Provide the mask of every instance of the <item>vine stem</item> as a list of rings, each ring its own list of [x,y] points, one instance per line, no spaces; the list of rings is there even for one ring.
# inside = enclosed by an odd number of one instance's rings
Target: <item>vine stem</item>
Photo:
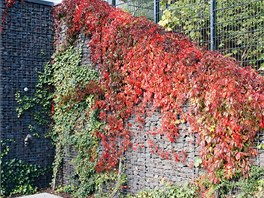
[[[119,159],[118,174],[118,175],[115,187],[110,196],[112,198],[114,198],[119,190],[120,188],[121,183],[122,185],[122,175],[123,171],[122,166],[122,154]],[[119,143],[120,145],[120,142]]]
[[[60,165],[62,161],[62,156],[61,158],[62,152],[61,153],[62,149],[62,145],[60,143],[56,149],[56,154],[54,164],[53,182],[51,183],[53,183],[52,188],[54,191],[56,188],[57,184],[58,170]]]

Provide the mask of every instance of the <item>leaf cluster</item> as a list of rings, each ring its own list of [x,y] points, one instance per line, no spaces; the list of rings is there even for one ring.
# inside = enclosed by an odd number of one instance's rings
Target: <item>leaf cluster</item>
[[[264,67],[263,58],[264,49],[263,48],[263,42],[264,34],[260,27],[263,27],[264,19],[261,15],[264,11],[264,7],[262,1],[255,1],[249,2],[245,0],[239,1],[231,0],[217,0],[215,13],[216,17],[216,49],[220,51],[227,56],[231,56],[242,62],[244,66],[250,65],[256,69],[260,69]],[[210,22],[210,1],[196,0],[194,1],[178,0],[176,1],[161,1],[162,8],[164,11],[161,20],[159,24],[163,26],[169,31],[173,30],[174,31],[183,33],[189,36],[190,39],[203,45],[209,47],[210,30],[209,26]]]
[[[9,147],[5,142],[1,141],[1,154],[0,158],[1,174],[1,185],[0,196],[24,195],[35,193],[37,190],[37,179],[48,171],[49,171],[49,168],[44,168],[38,165],[30,164],[18,159],[5,159],[9,152]]]
[[[165,188],[161,189],[151,190],[145,190],[138,193],[134,196],[128,196],[128,198],[165,198],[169,197],[174,198],[192,198],[197,197],[199,196],[198,189],[197,187],[191,184],[184,184],[186,185],[179,186],[173,185],[175,186],[169,186]]]
[[[205,197],[212,197],[216,196],[225,198],[232,197],[248,197],[250,196],[258,198],[263,196],[263,191],[264,193],[263,186],[264,171],[263,167],[252,166],[248,178],[235,177],[230,180],[226,179],[222,180],[221,183],[217,184],[212,184],[206,175],[202,175],[196,182],[195,185],[199,188],[200,196]]]
[[[161,128],[154,132],[150,131],[146,133],[148,138],[156,134],[164,135],[173,144],[179,135],[178,122],[178,114],[183,122],[188,122],[191,126],[193,132],[198,134],[202,166],[207,172],[212,182],[216,183],[225,178],[229,179],[241,175],[247,176],[250,169],[250,158],[256,155],[253,142],[256,135],[264,126],[263,119],[264,95],[264,79],[251,68],[240,68],[237,62],[216,52],[212,52],[201,49],[185,37],[171,32],[167,32],[159,26],[142,17],[133,17],[128,13],[111,7],[105,2],[94,0],[67,0],[56,10],[57,16],[66,15],[59,20],[64,20],[67,27],[67,37],[71,40],[80,33],[91,38],[89,45],[91,49],[93,62],[98,65],[100,76],[100,97],[95,98],[95,108],[99,108],[99,119],[106,124],[96,131],[96,135],[104,148],[96,165],[97,173],[116,167],[119,158],[131,144],[130,139],[131,135],[127,121],[134,114],[137,121],[137,125],[142,127],[145,121],[146,112],[149,105],[155,110],[160,110],[162,115]],[[153,141],[149,140],[146,144],[156,153],[161,156],[179,161],[180,156],[171,151],[161,151]],[[183,112],[183,107],[188,104],[187,110]]]
[[[259,167],[253,166],[250,171],[250,178],[240,178],[238,177],[231,180],[224,180],[219,184],[212,184],[206,175],[200,178],[193,183],[188,183],[184,185],[180,186],[172,185],[174,186],[169,186],[159,189],[145,190],[140,192],[133,196],[129,195],[126,197],[144,198],[175,197],[179,198],[181,197],[185,198],[206,197],[214,197],[216,196],[222,198],[235,197],[239,197],[239,198],[252,196],[253,197],[259,198],[263,196],[264,189],[263,186],[264,171],[263,167]]]
[[[53,185],[56,185],[57,175],[61,164],[64,158],[69,158],[72,152],[77,153],[72,162],[75,168],[75,173],[71,176],[75,176],[74,183],[78,182],[78,186],[74,189],[74,194],[78,197],[84,197],[94,191],[95,187],[95,172],[94,167],[96,162],[98,149],[98,142],[96,137],[94,134],[94,130],[100,128],[101,124],[96,118],[97,114],[96,111],[91,109],[94,100],[94,96],[90,90],[92,89],[91,82],[97,81],[98,77],[96,70],[92,69],[92,65],[81,65],[81,48],[76,48],[70,47],[54,55],[53,65],[52,63],[46,69],[42,75],[51,72],[52,74],[49,81],[54,88],[52,94],[53,99],[52,104],[52,128],[50,134],[56,147],[56,153],[55,160],[53,165],[54,171]]]

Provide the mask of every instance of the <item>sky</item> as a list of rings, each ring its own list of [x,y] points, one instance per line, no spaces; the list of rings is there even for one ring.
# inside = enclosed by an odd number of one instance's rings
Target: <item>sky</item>
[[[59,3],[63,0],[50,0],[50,1],[55,3]]]
[[[56,4],[61,3],[63,1],[61,0],[43,0],[49,2],[54,2]]]

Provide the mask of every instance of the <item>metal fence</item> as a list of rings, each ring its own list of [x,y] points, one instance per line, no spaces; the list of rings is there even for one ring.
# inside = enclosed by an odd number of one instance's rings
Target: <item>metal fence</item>
[[[233,57],[240,62],[241,66],[245,66],[250,65],[256,69],[264,67],[264,4],[263,0],[108,0],[109,3],[116,7],[121,8],[132,13],[134,16],[146,16],[147,18],[156,22],[162,21],[165,26],[170,28],[174,31],[186,34],[191,39],[207,49],[217,50],[224,54],[224,55]]]
[[[154,12],[154,1],[152,0],[108,0],[109,3],[118,8],[120,8],[131,13],[132,15],[137,16],[146,16],[148,19],[153,20],[154,20],[155,13],[159,13],[159,10],[155,10]]]
[[[170,29],[178,33],[182,33],[186,35],[192,40],[204,48],[210,50],[217,50],[226,56],[230,56],[234,58],[239,62],[241,66],[250,66],[260,71],[264,71],[264,0],[162,0],[108,0],[109,3],[116,7],[121,8],[132,13],[134,16],[145,16],[149,19],[157,23],[161,23],[168,29]],[[264,150],[260,149],[259,154],[256,159],[256,164],[260,166],[263,162]],[[261,131],[256,139],[256,145],[264,142],[264,133]]]

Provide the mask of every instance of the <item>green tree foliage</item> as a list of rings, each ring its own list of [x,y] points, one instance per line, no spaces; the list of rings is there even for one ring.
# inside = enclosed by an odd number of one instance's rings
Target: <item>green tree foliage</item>
[[[264,67],[264,33],[263,29],[264,25],[264,3],[260,0],[253,1],[241,0],[240,1],[234,0],[216,0],[216,49],[220,51],[227,56],[231,56],[240,61],[243,66],[250,65],[257,69]],[[163,0],[162,3],[163,15],[159,24],[163,26],[168,30],[172,30],[177,32],[181,32],[189,36],[192,40],[201,44],[207,47],[209,46],[210,30],[210,1],[206,0],[182,0],[170,1]]]
[[[153,13],[154,1],[152,0],[124,0],[122,1],[117,1],[117,7],[129,12],[134,16],[144,16],[151,20],[153,20]]]

